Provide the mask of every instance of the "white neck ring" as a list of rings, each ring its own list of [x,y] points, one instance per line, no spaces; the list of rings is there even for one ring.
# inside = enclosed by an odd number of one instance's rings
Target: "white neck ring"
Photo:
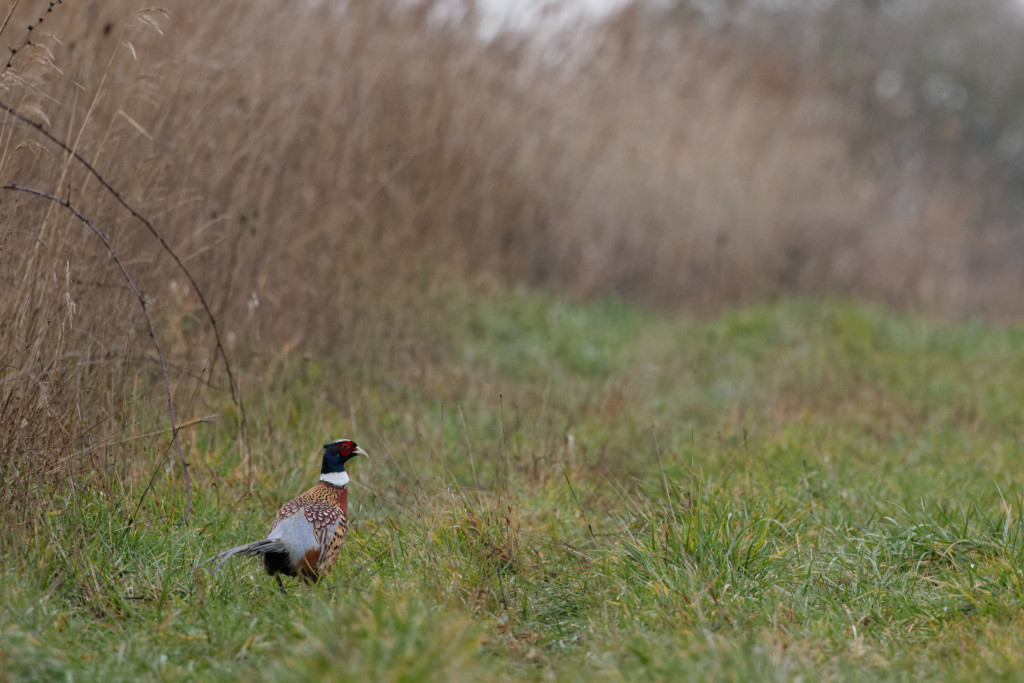
[[[320,475],[320,480],[336,486],[344,486],[348,484],[350,480],[349,475],[344,471],[340,472],[332,473],[324,473]]]

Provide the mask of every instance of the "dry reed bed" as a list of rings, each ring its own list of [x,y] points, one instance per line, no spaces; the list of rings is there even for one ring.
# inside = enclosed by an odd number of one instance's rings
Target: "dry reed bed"
[[[1013,237],[998,229],[977,240],[978,194],[954,169],[908,164],[873,165],[851,145],[864,122],[845,94],[795,56],[784,41],[744,40],[741,26],[727,43],[684,22],[653,25],[643,11],[632,7],[585,33],[536,46],[516,35],[482,43],[468,21],[451,23],[431,0],[397,8],[362,0],[335,10],[329,3],[171,2],[156,10],[128,0],[99,3],[19,3],[2,37],[18,50],[0,78],[0,98],[70,145],[155,226],[197,278],[242,369],[243,390],[298,349],[314,351],[344,367],[384,366],[400,377],[404,359],[429,359],[434,340],[445,335],[438,283],[484,273],[586,296],[612,292],[658,305],[706,310],[766,296],[828,292],[872,297],[945,315],[1018,313],[1022,277]],[[86,470],[107,481],[135,476],[140,431],[152,429],[161,408],[155,361],[138,306],[101,244],[56,203],[6,190],[0,202],[0,460],[3,464],[0,514],[21,518],[35,485]],[[31,128],[7,116],[0,118],[0,184],[15,182],[64,197],[105,232],[146,295],[174,375],[175,399],[191,407],[228,386],[207,319],[181,272],[145,229],[81,166]]]

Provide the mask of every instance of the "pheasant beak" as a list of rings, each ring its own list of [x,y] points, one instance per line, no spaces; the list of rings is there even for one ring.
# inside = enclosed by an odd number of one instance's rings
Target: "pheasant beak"
[[[360,456],[360,455],[368,458],[369,457],[367,453],[360,447],[357,446],[353,452],[352,453],[353,456]]]

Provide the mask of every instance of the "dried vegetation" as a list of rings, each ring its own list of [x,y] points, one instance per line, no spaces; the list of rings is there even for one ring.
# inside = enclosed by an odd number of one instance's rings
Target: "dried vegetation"
[[[715,24],[683,3],[659,16],[632,6],[582,32],[535,40],[508,34],[481,41],[472,9],[428,1],[391,6],[380,3],[169,2],[158,10],[130,0],[67,3],[16,2],[0,34],[14,51],[0,78],[0,100],[68,145],[147,219],[195,277],[237,366],[242,397],[303,352],[330,361],[341,379],[379,370],[391,378],[427,365],[445,342],[446,285],[469,281],[485,288],[516,280],[583,297],[610,293],[662,307],[706,311],[753,299],[826,293],[868,297],[949,317],[1019,314],[1024,271],[1009,201],[1012,174],[978,161],[964,170],[966,121],[931,110],[920,125],[893,92],[877,102],[870,93],[900,37],[868,44],[876,9],[833,8],[801,16],[807,30],[793,41],[782,23],[742,21],[750,6]],[[175,462],[165,433],[150,447],[164,409],[157,354],[148,340],[142,311],[102,243],[60,204],[10,189],[0,193],[0,507],[7,531],[29,522],[37,493],[78,476],[96,484],[140,477],[140,463]],[[185,273],[151,233],[80,163],[31,126],[6,113],[0,117],[0,184],[16,183],[65,199],[103,232],[146,297],[168,364],[181,420],[200,418],[232,393],[210,321]],[[914,138],[912,153],[901,152],[889,130]],[[863,50],[861,61],[840,59],[848,46]],[[904,53],[905,74],[917,64]]]

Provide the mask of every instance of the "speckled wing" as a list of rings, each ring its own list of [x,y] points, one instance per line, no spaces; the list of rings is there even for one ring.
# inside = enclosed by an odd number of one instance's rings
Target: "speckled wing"
[[[305,503],[301,495],[285,503],[279,510],[271,526],[269,531],[273,532],[284,519],[291,517],[304,507]]]
[[[346,515],[339,508],[335,508],[339,514],[338,521],[334,527],[331,538],[330,543],[326,548],[326,552],[321,553],[317,570],[322,575],[329,572],[338,558],[342,544],[347,533],[348,524]]]
[[[270,529],[271,534],[284,520],[301,513],[312,528],[312,533],[316,546],[316,571],[320,574],[327,573],[336,559],[347,528],[347,520],[343,510],[330,500],[330,492],[320,486],[316,486],[283,505],[280,509]],[[306,551],[314,549],[309,547]]]
[[[315,539],[321,552],[318,567],[323,564],[324,551],[329,548],[337,527],[344,518],[344,514],[338,506],[324,503],[320,501],[311,501],[303,508],[304,515],[313,527]]]

